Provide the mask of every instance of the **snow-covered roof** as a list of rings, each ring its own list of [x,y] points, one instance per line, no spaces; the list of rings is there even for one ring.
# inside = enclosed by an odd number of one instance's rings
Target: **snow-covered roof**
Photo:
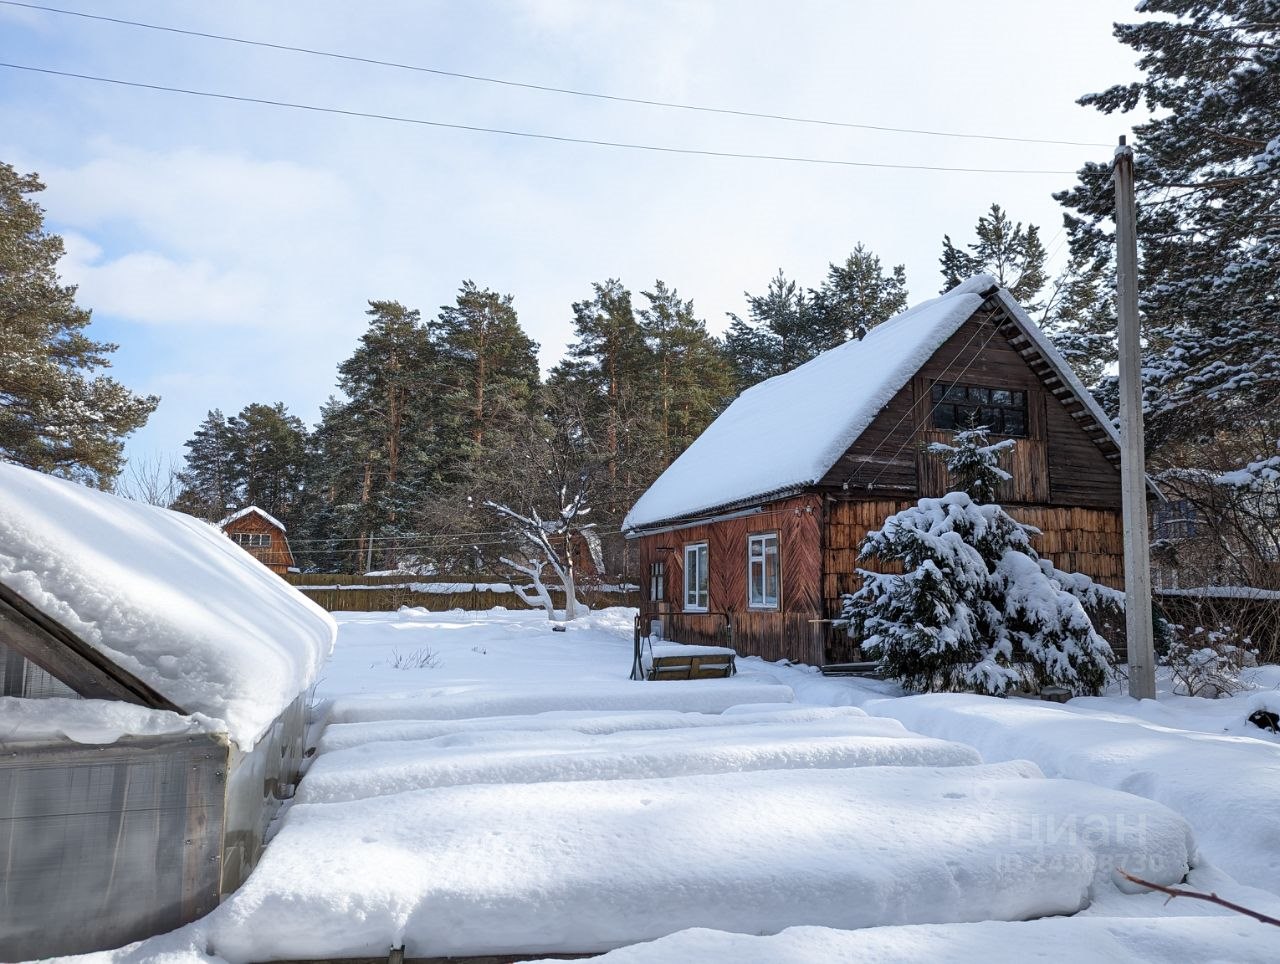
[[[998,286],[994,278],[985,274],[974,276],[941,296],[915,306],[872,329],[862,340],[853,340],[829,350],[796,369],[748,388],[677,458],[635,504],[624,520],[623,529],[638,528],[817,483],[866,428],[879,412],[937,350],[982,305],[984,293]]]
[[[9,464],[0,464],[0,583],[190,715],[201,715],[245,750],[252,746],[287,705],[314,681],[336,638],[336,626],[329,614],[279,578],[207,523],[183,514],[130,501]]]
[[[218,529],[224,529],[232,523],[251,514],[256,514],[281,530],[286,531],[284,524],[261,508],[255,505],[251,505],[229,515],[217,523]]]

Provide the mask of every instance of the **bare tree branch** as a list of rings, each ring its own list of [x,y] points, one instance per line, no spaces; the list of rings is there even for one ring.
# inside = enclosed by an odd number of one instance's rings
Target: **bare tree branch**
[[[1280,927],[1280,919],[1258,912],[1222,898],[1215,893],[1206,893],[1171,887],[1151,882],[1131,874],[1117,867],[1117,872],[1128,881],[1155,891],[1167,894],[1170,900],[1176,897],[1185,897],[1213,903],[1267,924]]]

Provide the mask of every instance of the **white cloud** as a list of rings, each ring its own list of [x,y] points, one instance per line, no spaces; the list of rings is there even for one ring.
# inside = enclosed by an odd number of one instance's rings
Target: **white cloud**
[[[234,270],[221,271],[205,260],[177,261],[155,252],[133,252],[114,259],[102,259],[98,248],[98,257],[83,258],[85,250],[96,245],[79,244],[70,249],[59,270],[65,279],[79,285],[79,300],[99,312],[149,324],[166,325],[212,325],[249,326],[261,324],[266,313],[267,280]]]
[[[68,237],[63,273],[117,342],[128,383],[166,396],[144,445],[176,448],[207,409],[280,398],[310,420],[363,328],[367,298],[397,298],[431,315],[465,277],[513,293],[523,321],[552,365],[570,336],[571,302],[587,295],[592,281],[618,275],[638,293],[660,276],[681,290],[716,329],[781,267],[808,285],[861,240],[891,264],[905,261],[914,298],[934,293],[941,234],[964,235],[993,199],[1053,234],[1061,213],[1048,194],[1072,179],[884,172],[647,154],[343,118],[40,78],[7,78],[0,95],[1,156],[42,172],[50,225]],[[229,1],[181,8],[129,1],[125,16],[475,73],[643,97],[888,124],[1112,141],[1118,122],[1072,106],[1074,96],[1126,78],[1128,55],[1109,36],[1109,20],[1131,18],[1127,0],[1079,0],[1069,18],[1017,0],[993,0],[982,12],[918,0],[892,4],[620,2],[616,0],[507,0],[470,4],[392,0],[358,10],[334,0]],[[62,18],[38,36],[17,21],[0,36],[0,51],[19,61],[35,43],[50,65],[162,83],[494,126],[654,144],[918,163],[1075,168],[1088,151],[876,134],[623,105],[241,47]],[[244,358],[269,358],[270,378],[245,366]]]

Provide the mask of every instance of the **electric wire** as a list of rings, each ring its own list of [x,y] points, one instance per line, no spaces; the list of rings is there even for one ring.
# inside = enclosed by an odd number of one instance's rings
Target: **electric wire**
[[[0,0],[0,4],[84,19],[198,38],[363,64],[411,71],[463,80],[550,93],[658,108],[760,119],[790,123],[928,136],[1068,146],[1105,147],[1110,145],[1089,142],[887,126],[748,110],[639,98],[495,77],[282,43],[271,42],[102,15],[15,0]]]
[[[132,88],[180,94],[188,96],[397,123],[539,140],[675,155],[738,159],[827,166],[990,174],[1070,176],[1076,172],[1062,170],[985,168],[861,161],[845,159],[712,150],[626,142],[448,122],[429,119],[306,104],[295,102],[156,84],[28,65],[0,62],[3,68]]]

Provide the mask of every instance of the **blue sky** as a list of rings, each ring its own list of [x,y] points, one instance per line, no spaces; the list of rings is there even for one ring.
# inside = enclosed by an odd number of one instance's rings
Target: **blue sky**
[[[94,312],[94,335],[120,343],[115,372],[129,387],[163,396],[152,422],[129,442],[132,456],[176,456],[205,411],[280,400],[311,423],[362,330],[367,299],[397,299],[431,314],[468,278],[511,294],[549,369],[571,338],[571,302],[587,296],[592,281],[618,276],[637,293],[659,277],[678,288],[715,330],[780,268],[808,285],[861,241],[890,264],[905,263],[913,300],[936,293],[941,236],[967,240],[975,219],[994,200],[1055,238],[1062,216],[1050,193],[1072,184],[1069,175],[998,175],[828,167],[643,153],[336,117],[102,85],[0,69],[0,159],[42,175],[48,224],[68,240],[62,274]],[[1113,0],[853,3],[707,0],[499,0],[344,3],[327,0],[188,2],[62,0],[56,7],[538,83],[650,98],[886,125],[1115,144],[1130,122],[1075,106],[1078,95],[1136,77],[1128,51],[1110,36],[1110,23],[1135,19],[1130,4]],[[905,163],[1069,171],[1112,150],[905,135],[710,115],[604,102],[221,43],[0,6],[0,61],[333,107],[574,136],[695,148]]]

